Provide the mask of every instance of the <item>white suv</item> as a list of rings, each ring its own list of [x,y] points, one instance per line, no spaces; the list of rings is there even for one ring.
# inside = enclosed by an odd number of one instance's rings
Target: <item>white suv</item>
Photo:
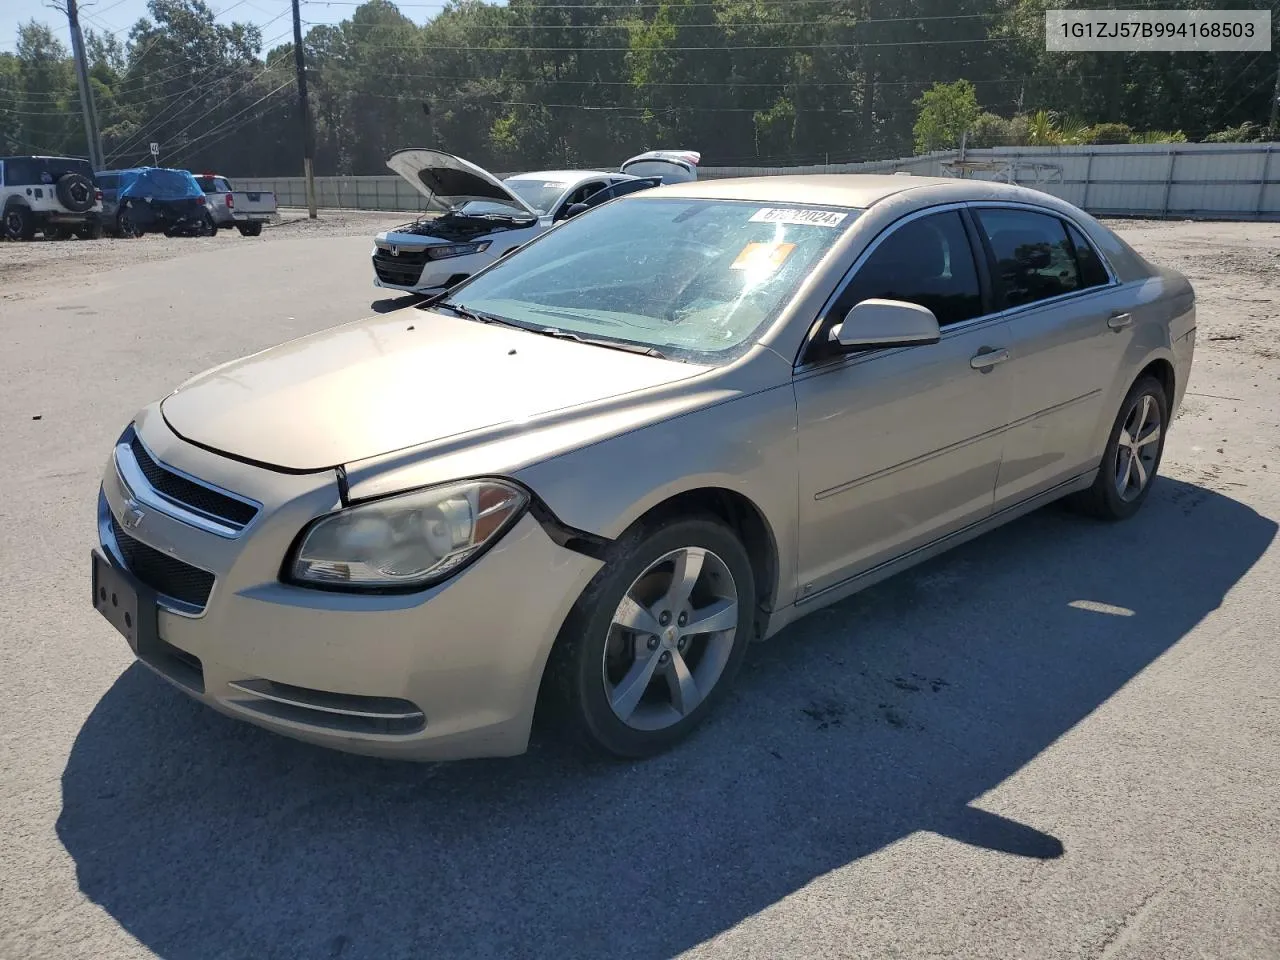
[[[82,239],[99,239],[102,235],[102,195],[95,183],[91,164],[83,158],[21,156],[0,158],[0,211],[5,239],[28,240],[40,231],[49,239],[65,239],[74,234]]]

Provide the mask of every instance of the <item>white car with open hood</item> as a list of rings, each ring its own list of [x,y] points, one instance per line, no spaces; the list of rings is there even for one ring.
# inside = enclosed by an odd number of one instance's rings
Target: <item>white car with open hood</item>
[[[618,171],[582,170],[534,171],[501,179],[473,163],[437,150],[416,148],[398,151],[389,158],[386,165],[412,185],[440,214],[430,212],[413,222],[376,235],[372,257],[376,286],[423,294],[442,292],[568,217],[622,195],[669,182],[695,180],[699,154],[689,151],[649,151],[627,160]]]

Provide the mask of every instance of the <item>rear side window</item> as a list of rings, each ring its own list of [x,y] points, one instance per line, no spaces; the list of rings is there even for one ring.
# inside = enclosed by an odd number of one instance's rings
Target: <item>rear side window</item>
[[[225,193],[228,192],[232,192],[232,188],[227,180],[222,178],[217,178],[215,181],[215,192]]]
[[[53,185],[67,173],[78,173],[92,180],[93,176],[92,165],[86,160],[71,158],[20,157],[8,159],[4,163],[4,182],[8,185]]]
[[[1055,297],[1081,288],[1080,271],[1063,222],[1056,217],[1022,210],[982,209],[975,212],[991,245],[996,262],[996,284],[1006,306],[1015,307]]]
[[[1074,247],[1076,261],[1079,269],[1082,288],[1086,288],[1107,285],[1110,281],[1108,273],[1097,251],[1077,227],[1068,223],[1067,228]]]
[[[879,298],[901,300],[926,307],[934,313],[940,325],[945,326],[980,316],[983,312],[981,292],[971,247],[960,214],[955,210],[919,218],[893,230],[863,264],[838,300],[830,315],[832,323],[839,323],[852,307],[866,299]]]

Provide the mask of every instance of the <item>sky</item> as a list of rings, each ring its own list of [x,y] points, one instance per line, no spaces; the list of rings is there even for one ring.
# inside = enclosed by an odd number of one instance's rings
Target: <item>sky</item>
[[[219,22],[252,22],[263,27],[264,51],[292,38],[292,25],[289,0],[206,0],[217,13]],[[0,51],[13,51],[16,47],[18,25],[33,19],[48,23],[70,49],[69,32],[65,15],[49,6],[50,0],[0,0]],[[81,0],[80,9],[82,29],[114,33],[124,41],[134,22],[148,14],[146,0]],[[303,0],[301,7],[304,34],[308,23],[336,23],[351,15],[356,6],[354,2],[335,3],[324,0]],[[405,4],[403,12],[416,22],[423,22],[433,9],[423,0]]]

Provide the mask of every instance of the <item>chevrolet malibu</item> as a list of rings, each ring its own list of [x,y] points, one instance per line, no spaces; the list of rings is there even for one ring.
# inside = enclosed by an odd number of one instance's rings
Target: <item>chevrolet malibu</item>
[[[796,176],[665,185],[609,202],[570,220],[426,304],[323,331],[207,371],[141,411],[116,442],[102,481],[92,573],[94,604],[149,668],[210,707],[281,733],[347,751],[420,760],[513,755],[526,749],[535,712],[596,750],[623,757],[650,756],[687,736],[725,697],[748,647],[811,612],[1048,502],[1066,497],[1097,517],[1118,522],[1138,512],[1152,488],[1169,426],[1187,387],[1195,343],[1195,293],[1182,275],[1147,262],[1104,225],[1067,203],[1035,191],[991,182],[894,176]]]

